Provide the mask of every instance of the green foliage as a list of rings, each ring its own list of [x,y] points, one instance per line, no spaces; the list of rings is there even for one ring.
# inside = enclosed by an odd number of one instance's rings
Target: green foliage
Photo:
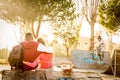
[[[73,4],[70,4],[73,2],[70,0],[0,0],[1,4],[0,5],[0,16],[1,14],[0,18],[5,20],[9,22],[17,22],[19,21],[24,22],[28,22],[37,21],[41,19],[44,20],[56,20],[56,19],[60,20],[59,17],[63,17],[61,19],[63,20],[68,15],[67,12],[70,11],[71,13],[71,10],[72,12],[71,7],[73,7]],[[47,19],[45,19],[46,17],[44,16],[47,16]]]
[[[99,8],[99,19],[100,17],[99,23],[101,24],[108,29],[109,29],[110,32],[115,32],[119,30],[120,20],[120,0],[109,0],[105,2],[103,1],[105,0],[101,0],[101,2]]]
[[[56,36],[56,40],[59,39],[63,40],[62,41],[62,44],[65,46],[67,55],[69,56],[69,51],[70,47],[76,47],[77,43],[78,43],[79,33],[78,33],[80,30],[80,28],[74,24],[74,19],[76,18],[74,5],[70,0],[67,2],[63,1],[64,3],[64,5],[59,6],[58,10],[59,8],[59,13],[55,15],[59,16],[57,17],[59,18],[55,17],[53,22],[51,21],[53,27],[52,27],[54,35]],[[65,7],[63,8],[61,7]],[[65,8],[66,7],[66,10]],[[64,12],[66,13],[63,13]],[[54,22],[55,21],[57,22]]]
[[[0,6],[2,11],[0,12],[1,14],[1,18],[7,20],[5,21],[16,23],[14,22],[19,22],[19,21],[24,23],[29,22],[36,21],[34,20],[38,19],[50,11],[46,12],[48,8],[49,4],[47,7],[48,0],[47,1],[45,0],[8,0],[4,1],[6,0],[0,2],[2,2],[2,5]]]
[[[75,47],[76,47],[76,46],[78,42],[80,28],[74,24],[74,19],[75,19],[77,15],[75,13],[75,8],[73,2],[70,0],[65,1],[63,0],[64,1],[61,0],[61,4],[63,5],[58,5],[57,8],[58,6],[57,10],[58,8],[59,13],[58,13],[54,11],[54,13],[55,13],[57,17],[54,17],[54,21],[51,21],[53,27],[52,27],[54,35],[56,36],[56,39],[62,39],[63,45],[67,47],[65,48]],[[55,21],[57,22],[54,22]]]
[[[79,35],[79,27],[72,24],[73,23],[68,23],[68,21],[64,21],[64,23],[62,20],[62,22],[54,24],[53,31],[53,32],[56,37],[56,40],[58,38],[62,39],[63,43],[63,45],[64,45],[69,48],[72,47],[76,47],[78,43]]]
[[[54,21],[52,22],[56,23],[56,21],[67,20],[72,20],[74,17],[74,15],[70,14],[68,14],[68,12],[71,13],[75,12],[74,11],[72,7],[75,5],[72,2],[72,0],[0,0],[0,19],[3,19],[8,22],[17,24],[19,23],[21,25],[28,25],[23,27],[27,27],[28,26],[32,28],[30,29],[36,29],[33,26],[34,22],[38,22],[37,30],[36,31],[34,30],[32,31],[34,35],[35,38],[38,37],[40,26],[42,21]]]

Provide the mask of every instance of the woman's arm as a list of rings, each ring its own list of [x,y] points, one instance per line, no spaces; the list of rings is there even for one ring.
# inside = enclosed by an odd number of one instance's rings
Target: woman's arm
[[[23,61],[24,64],[31,67],[36,67],[40,61],[40,54],[34,61],[33,63],[29,62]]]

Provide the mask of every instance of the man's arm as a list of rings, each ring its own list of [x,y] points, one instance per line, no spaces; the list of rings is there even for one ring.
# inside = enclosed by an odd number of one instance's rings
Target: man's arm
[[[37,66],[40,61],[40,54],[36,59],[36,61],[35,59],[33,63],[24,61],[22,62],[28,66],[33,67],[33,68]]]

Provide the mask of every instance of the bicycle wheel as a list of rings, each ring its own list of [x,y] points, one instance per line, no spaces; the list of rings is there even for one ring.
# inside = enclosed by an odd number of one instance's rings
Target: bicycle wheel
[[[98,54],[96,50],[93,50],[92,52],[92,56],[93,60],[96,60],[98,56]]]
[[[99,52],[98,55],[99,60],[101,60],[102,61],[104,57],[104,54],[101,52]]]

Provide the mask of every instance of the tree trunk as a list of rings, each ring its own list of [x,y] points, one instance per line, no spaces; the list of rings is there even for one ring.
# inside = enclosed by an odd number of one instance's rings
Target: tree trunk
[[[70,55],[69,52],[69,48],[66,46],[67,57],[71,56]]]
[[[32,31],[33,36],[35,39],[35,33],[34,26],[34,22],[31,23]]]
[[[32,32],[35,39],[38,38],[40,32],[40,27],[41,27],[41,20],[38,21],[38,25],[35,32],[35,29],[34,29],[34,22],[32,22]],[[36,33],[35,33],[36,32]]]
[[[112,34],[110,34],[109,39],[109,47],[110,57],[113,53],[112,54],[113,51],[112,40]]]
[[[108,44],[108,49],[110,53],[111,56],[112,54],[113,49],[112,42],[112,34],[107,32],[106,33],[108,37],[109,45]]]
[[[90,23],[91,29],[91,34],[90,45],[89,51],[90,49],[90,51],[94,49],[94,22],[92,22]]]
[[[37,27],[35,39],[39,37],[38,36],[40,31],[41,24],[41,20],[38,21],[38,26]]]

